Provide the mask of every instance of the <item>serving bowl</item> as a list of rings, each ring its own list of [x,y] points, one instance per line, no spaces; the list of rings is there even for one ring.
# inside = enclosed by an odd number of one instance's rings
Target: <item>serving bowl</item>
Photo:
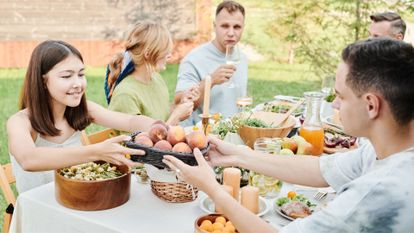
[[[245,125],[241,125],[238,132],[244,143],[248,146],[252,148],[256,139],[261,137],[276,138],[282,138],[287,136],[294,127],[296,123],[295,117],[290,115],[287,119],[283,124],[277,127],[273,128],[264,128],[254,127]],[[267,125],[271,125],[275,120],[280,118],[283,114],[279,113],[267,112],[260,111],[258,112],[254,112],[250,118],[254,118],[264,121]]]
[[[121,205],[128,201],[130,194],[130,188],[131,172],[128,166],[122,165],[111,165],[116,167],[123,175],[109,179],[91,181],[70,179],[61,175],[61,169],[55,170],[55,196],[57,201],[62,205],[68,208],[79,210],[91,211],[108,209],[116,207]],[[94,162],[100,164],[106,163],[102,161]]]
[[[218,229],[220,227],[214,226],[208,227],[202,226],[203,222],[206,220],[210,221],[210,223],[215,224],[217,218],[221,217],[222,221],[224,217],[224,220],[227,222],[223,224],[224,226],[223,228],[227,227],[228,228],[226,232],[238,232],[234,227],[232,223],[230,222],[228,218],[221,214],[216,213],[214,214],[210,214],[201,216],[196,219],[194,224],[195,230],[194,232],[197,233],[209,233],[214,231],[214,229]],[[228,227],[227,225],[232,225],[232,227]],[[221,231],[220,231],[218,232],[223,232]]]

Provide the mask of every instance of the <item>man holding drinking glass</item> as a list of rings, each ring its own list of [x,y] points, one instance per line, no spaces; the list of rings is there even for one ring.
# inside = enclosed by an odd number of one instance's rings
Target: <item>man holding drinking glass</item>
[[[214,40],[199,46],[192,50],[182,61],[179,68],[177,85],[176,88],[175,102],[178,103],[185,90],[194,85],[199,84],[200,98],[194,102],[195,110],[187,120],[182,122],[183,125],[188,126],[193,125],[200,121],[199,114],[203,113],[200,105],[203,101],[204,95],[204,78],[209,74],[212,78],[211,82],[210,113],[220,112],[225,117],[229,117],[237,112],[236,99],[241,96],[245,96],[247,87],[247,71],[248,69],[246,56],[242,53],[238,56],[238,61],[231,64],[226,59],[226,51],[227,47],[236,45],[239,41],[243,33],[245,13],[244,7],[238,3],[233,1],[224,1],[218,5],[214,24],[215,36]]]

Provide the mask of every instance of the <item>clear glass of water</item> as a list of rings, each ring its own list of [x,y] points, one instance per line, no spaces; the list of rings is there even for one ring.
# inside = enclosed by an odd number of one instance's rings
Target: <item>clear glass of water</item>
[[[281,181],[272,177],[266,176],[256,172],[250,170],[250,177],[249,181],[250,185],[259,188],[259,195],[260,195],[266,198],[273,198],[278,196],[282,185]],[[280,153],[281,147],[281,139],[277,138],[258,138],[254,144],[254,150],[257,151],[268,154],[273,154],[275,155]]]
[[[329,75],[324,78],[323,77],[321,88],[321,92],[326,96],[330,95],[334,90],[335,79],[335,75]]]

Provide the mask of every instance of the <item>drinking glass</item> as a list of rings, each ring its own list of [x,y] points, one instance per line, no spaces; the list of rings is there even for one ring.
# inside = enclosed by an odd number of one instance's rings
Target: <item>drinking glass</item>
[[[226,48],[226,53],[225,58],[226,64],[235,65],[237,65],[240,61],[240,51],[238,46],[237,44],[235,45],[227,45]],[[236,85],[235,84],[233,78],[230,78],[228,86],[228,88],[235,88]]]
[[[272,177],[266,176],[262,174],[252,171],[250,171],[250,179],[249,181],[252,186],[259,188],[259,195],[268,198],[272,198],[277,197],[279,193],[282,185],[281,181]],[[254,150],[269,154],[275,155],[280,153],[281,147],[281,138],[269,138],[263,137],[265,138],[259,138],[255,140],[254,146]]]
[[[333,93],[334,91],[335,76],[333,75],[329,75],[322,79],[321,91],[324,95],[325,97]]]
[[[245,96],[241,97],[238,97],[236,103],[238,108],[240,112],[242,112],[246,111],[248,107],[252,105],[253,101],[253,98],[250,96]]]

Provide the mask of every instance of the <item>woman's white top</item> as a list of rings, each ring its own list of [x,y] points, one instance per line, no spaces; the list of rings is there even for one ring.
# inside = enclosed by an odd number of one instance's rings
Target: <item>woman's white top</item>
[[[25,171],[15,159],[14,156],[10,154],[10,158],[12,165],[13,169],[13,173],[16,179],[16,187],[18,192],[21,193],[36,187],[53,181],[54,177],[54,170],[49,171],[31,172]],[[81,131],[77,131],[71,136],[67,140],[60,144],[48,141],[43,138],[38,133],[35,143],[36,147],[48,147],[57,148],[76,147],[82,145],[81,140]]]

